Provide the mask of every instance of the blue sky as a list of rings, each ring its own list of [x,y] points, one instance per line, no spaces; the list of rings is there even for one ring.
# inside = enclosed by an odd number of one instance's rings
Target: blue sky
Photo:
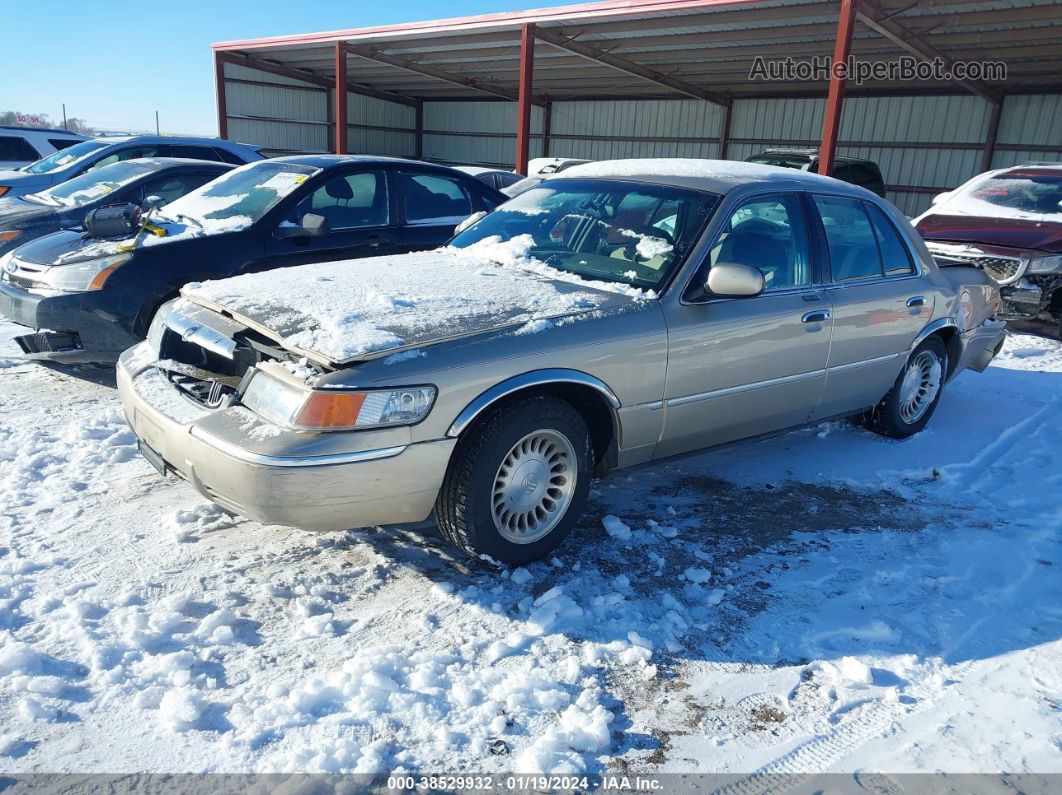
[[[109,0],[45,3],[29,0],[0,0],[4,6],[4,45],[0,50],[0,109],[49,114],[53,120],[62,120],[61,106],[65,101],[68,115],[82,118],[99,129],[152,129],[157,108],[163,131],[214,135],[217,131],[210,43],[217,41],[319,31],[565,4],[565,0],[454,0],[444,3],[421,0],[397,0],[388,4],[361,0],[315,0],[311,3],[286,0],[183,0],[179,3]]]

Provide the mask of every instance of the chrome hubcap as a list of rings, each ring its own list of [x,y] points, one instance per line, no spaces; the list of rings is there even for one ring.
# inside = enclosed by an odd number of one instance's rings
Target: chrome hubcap
[[[942,363],[931,351],[923,351],[909,363],[900,387],[900,400],[899,413],[904,422],[911,424],[918,421],[932,404],[940,390],[942,378]]]
[[[526,544],[539,540],[549,533],[563,517],[574,495],[577,468],[575,451],[571,443],[563,434],[550,430],[537,430],[525,436],[514,445],[503,459],[494,480],[491,506],[495,525],[502,537],[513,543]]]

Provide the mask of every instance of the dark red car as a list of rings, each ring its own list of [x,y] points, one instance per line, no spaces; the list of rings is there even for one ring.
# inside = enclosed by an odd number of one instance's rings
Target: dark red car
[[[971,262],[984,270],[1000,284],[1004,307],[1003,317],[1049,319],[1062,326],[1062,163],[1013,167],[981,174],[953,191],[936,196],[932,207],[913,222],[939,263],[946,265],[950,261]]]

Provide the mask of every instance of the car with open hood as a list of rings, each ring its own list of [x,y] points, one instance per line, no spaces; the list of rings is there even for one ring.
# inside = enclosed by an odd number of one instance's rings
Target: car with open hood
[[[123,354],[118,366],[118,391],[142,452],[161,472],[175,474],[225,509],[264,522],[327,530],[425,520],[433,513],[444,536],[471,556],[516,565],[544,555],[561,542],[581,513],[592,477],[614,469],[835,417],[858,415],[876,432],[902,438],[922,430],[935,410],[946,382],[964,369],[984,370],[1003,343],[1003,324],[993,320],[999,289],[977,268],[937,268],[917,233],[894,207],[864,189],[817,175],[727,161],[635,160],[581,165],[547,180],[467,226],[443,249],[351,263],[335,262],[189,285],[157,315],[146,341]]]
[[[144,213],[134,205],[110,207],[104,219],[97,214],[85,230],[64,230],[33,240],[0,257],[0,314],[35,331],[16,338],[26,356],[60,362],[113,362],[124,349],[142,340],[159,305],[174,297],[184,283],[315,262],[428,249],[446,242],[462,219],[501,204],[506,197],[470,176],[443,166],[393,158],[359,156],[311,155],[264,160],[235,169],[157,210]]]
[[[261,160],[264,156],[258,147],[222,139],[176,136],[137,135],[101,137],[83,140],[17,169],[0,170],[0,197],[13,197],[39,192],[95,169],[124,160],[149,157],[176,157],[207,160],[239,165]]]
[[[1003,316],[1014,319],[1038,319],[1054,322],[1062,334],[1062,163],[1011,167],[981,174],[954,190],[936,196],[931,207],[913,222],[940,264],[971,264],[981,268],[1000,284],[1004,308]]]
[[[140,158],[113,163],[39,192],[16,197],[0,198],[0,256],[22,244],[56,231],[80,227],[90,213],[105,206],[119,204],[134,204],[142,207],[149,198],[155,206],[161,207],[225,173],[234,167],[229,164],[210,161],[175,158]]]

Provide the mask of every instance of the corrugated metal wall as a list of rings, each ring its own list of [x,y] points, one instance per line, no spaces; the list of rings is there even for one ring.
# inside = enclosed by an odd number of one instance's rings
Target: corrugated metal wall
[[[515,154],[515,132],[517,124],[517,105],[512,102],[425,102],[424,110],[423,158],[431,160],[454,163],[491,165],[512,168]],[[541,156],[542,109],[535,106],[532,110],[532,138],[530,148],[531,157]]]
[[[550,155],[589,159],[602,159],[644,157],[676,157],[717,158],[722,110],[720,106],[705,102],[677,100],[627,100],[623,101],[560,102],[552,104]]]
[[[347,106],[348,128],[348,151],[353,153],[411,157],[415,155],[415,109],[410,106],[355,94],[349,94]]]
[[[226,63],[225,68],[225,89],[228,118],[228,138],[261,146],[274,153],[299,152],[329,152],[329,91],[309,83],[245,67],[238,64]]]
[[[925,210],[934,194],[962,183],[980,171],[992,108],[987,101],[971,95],[850,98],[845,104],[838,154],[874,160],[881,167],[888,189],[888,198],[910,216]],[[589,159],[644,157],[718,157],[723,108],[701,100],[558,101],[552,105],[549,155]],[[226,64],[229,137],[261,145],[274,152],[330,151],[330,90],[234,64]],[[517,104],[491,101],[425,102],[423,107],[423,158],[439,161],[513,167]],[[738,161],[772,146],[818,147],[825,99],[742,99],[734,101],[727,156]],[[1005,99],[992,167],[1003,167],[1026,162],[1062,160],[1062,95],[1013,95]],[[348,100],[349,146],[351,152],[405,156],[415,155],[415,110],[407,105],[351,94]],[[542,155],[543,109],[533,108],[531,157]]]
[[[1016,95],[1005,98],[996,150],[991,164],[995,169],[1030,162],[1062,162],[1062,151],[1057,151],[1062,144],[1062,95]],[[1036,147],[1053,148],[1056,151],[1045,151]]]

